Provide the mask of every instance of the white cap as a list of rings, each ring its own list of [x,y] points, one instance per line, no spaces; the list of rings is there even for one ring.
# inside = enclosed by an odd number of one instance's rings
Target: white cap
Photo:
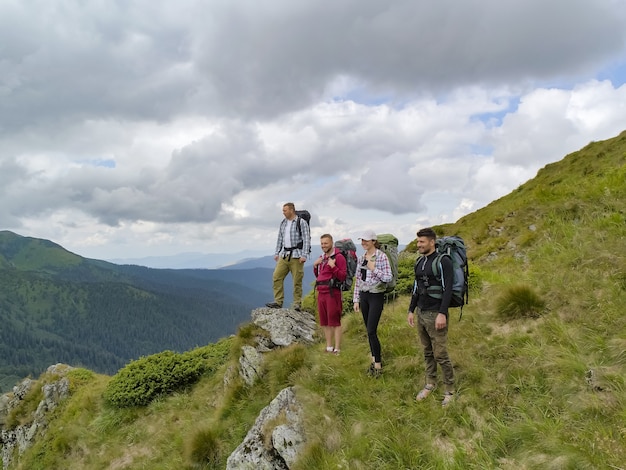
[[[377,236],[375,232],[372,230],[367,230],[363,232],[361,237],[359,237],[359,240],[371,240],[375,241],[377,240]]]

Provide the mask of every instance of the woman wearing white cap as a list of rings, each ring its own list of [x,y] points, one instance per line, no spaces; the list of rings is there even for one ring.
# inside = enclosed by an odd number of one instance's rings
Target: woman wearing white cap
[[[376,232],[367,229],[359,239],[365,252],[359,258],[359,268],[355,276],[356,280],[353,297],[354,307],[355,312],[361,311],[367,331],[371,355],[371,363],[368,370],[368,375],[378,378],[382,374],[381,348],[377,332],[379,321],[382,313],[384,301],[384,293],[386,289],[386,283],[392,280],[392,271],[387,256],[379,249]]]

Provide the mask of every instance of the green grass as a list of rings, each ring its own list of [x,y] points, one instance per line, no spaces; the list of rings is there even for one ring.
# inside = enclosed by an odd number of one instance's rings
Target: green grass
[[[606,329],[591,324],[584,330],[553,316],[504,322],[495,313],[484,310],[485,298],[466,306],[462,321],[451,315],[450,349],[458,380],[458,398],[452,406],[443,410],[439,403],[441,388],[422,404],[413,400],[423,383],[423,362],[416,332],[406,324],[407,297],[386,306],[379,330],[383,348],[384,376],[377,381],[366,376],[368,350],[365,330],[358,314],[350,313],[343,318],[345,332],[341,356],[325,355],[322,340],[310,347],[296,345],[267,354],[264,377],[252,387],[246,387],[236,378],[226,387],[222,379],[228,369],[236,366],[236,357],[230,355],[214,373],[206,374],[192,389],[158,399],[146,407],[115,409],[106,406],[101,396],[110,378],[101,375],[82,382],[51,425],[49,434],[22,458],[22,468],[63,468],[72,464],[87,468],[107,468],[114,462],[127,469],[224,468],[227,456],[240,443],[260,411],[285,386],[294,385],[306,411],[307,449],[295,468],[304,469],[326,468],[383,469],[412,468],[452,469],[477,468],[605,468],[626,461],[624,416],[626,416],[624,329],[605,339]],[[596,368],[604,391],[591,390],[585,382],[585,371]]]
[[[436,227],[439,234],[459,234],[466,240],[472,272],[470,299],[459,322],[457,309],[450,314],[449,352],[455,367],[458,393],[454,404],[444,409],[440,406],[441,386],[425,402],[415,403],[414,396],[424,384],[423,359],[416,332],[406,324],[407,294],[386,305],[379,329],[383,352],[384,375],[377,381],[366,376],[369,354],[365,329],[358,314],[348,312],[343,319],[344,336],[341,356],[325,355],[321,335],[313,346],[296,345],[266,354],[263,377],[249,388],[236,376],[240,346],[251,343],[258,332],[251,324],[241,328],[236,336],[196,351],[211,364],[193,386],[158,398],[145,407],[117,409],[106,406],[102,395],[112,378],[80,373],[71,398],[55,411],[48,433],[21,457],[19,469],[68,468],[103,469],[199,469],[224,468],[228,455],[240,444],[259,413],[283,387],[293,386],[304,407],[307,445],[295,469],[620,469],[626,461],[626,257],[624,250],[626,235],[626,133],[614,139],[593,144],[540,171],[538,176],[503,198],[453,224]],[[516,309],[503,316],[501,300],[508,298]],[[312,309],[315,301],[308,297],[303,305]]]

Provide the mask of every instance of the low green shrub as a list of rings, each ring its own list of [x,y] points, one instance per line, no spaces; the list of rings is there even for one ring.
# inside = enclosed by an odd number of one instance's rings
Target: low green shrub
[[[157,354],[141,358],[131,362],[114,376],[109,383],[104,393],[105,400],[110,404],[117,407],[145,406],[160,396],[169,394],[184,387],[195,383],[206,369],[206,362],[201,356],[188,353],[181,354],[170,351],[165,351]]]
[[[399,256],[398,265],[398,278],[396,286],[396,290],[399,295],[410,294],[412,291],[415,276],[414,273],[414,267],[417,256],[416,254],[403,251]]]
[[[95,374],[93,371],[83,368],[78,368],[70,370],[67,375],[70,382],[70,386],[72,391],[80,387],[81,386],[91,382],[95,378]]]
[[[483,271],[480,266],[469,262],[469,270],[468,285],[469,291],[471,295],[478,295],[482,290],[484,279],[484,275]]]
[[[496,302],[496,312],[499,317],[506,320],[524,318],[532,318],[539,317],[542,313],[545,307],[546,303],[530,286],[524,285],[516,285],[506,288],[504,292]]]

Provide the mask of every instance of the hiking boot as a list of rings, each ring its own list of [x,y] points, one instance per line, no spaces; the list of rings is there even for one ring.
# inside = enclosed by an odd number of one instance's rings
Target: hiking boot
[[[282,305],[279,304],[275,302],[270,302],[265,304],[267,308],[277,309],[282,308]]]
[[[302,311],[301,310],[301,306],[299,304],[295,304],[293,307],[293,311],[294,310],[298,312]]]
[[[416,401],[421,401],[427,398],[432,392],[436,387],[434,384],[426,384],[422,390],[418,393],[416,397]]]
[[[382,368],[376,368],[374,364],[375,363],[371,363],[367,373],[368,376],[378,379],[382,374]]]
[[[453,401],[454,397],[454,393],[452,392],[445,392],[444,395],[444,397],[442,401],[442,407],[446,407],[447,406]]]

